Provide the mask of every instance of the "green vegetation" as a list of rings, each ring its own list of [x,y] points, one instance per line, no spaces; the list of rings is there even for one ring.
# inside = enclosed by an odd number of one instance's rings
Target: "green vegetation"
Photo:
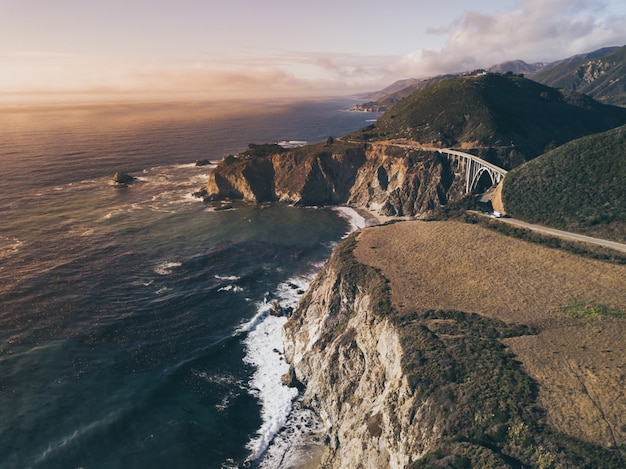
[[[626,243],[626,125],[610,131],[578,139],[553,150],[509,173],[506,177],[502,195],[507,212],[516,217],[532,222],[620,241]]]
[[[372,308],[374,313],[386,316],[395,313],[391,301],[391,296],[389,282],[382,274],[379,269],[359,263],[354,256],[353,251],[357,244],[358,232],[355,232],[338,244],[325,268],[336,269],[338,274],[337,286],[341,285],[343,293],[346,297],[356,298],[360,294],[370,295]],[[347,341],[346,332],[347,323],[353,311],[345,312],[342,306],[342,295],[334,294],[330,303],[326,305],[329,316],[326,321],[326,325],[333,333],[326,334],[319,340],[319,346],[323,348],[340,336],[345,336],[341,339]],[[301,303],[290,320],[291,324],[297,324],[298,320],[295,315],[307,309],[311,297],[307,294],[302,298]],[[309,292],[315,290],[316,286],[314,284],[309,288]]]
[[[265,157],[286,152],[286,149],[277,144],[258,144],[250,143],[247,148],[242,154],[242,155],[254,157]]]
[[[617,309],[611,308],[606,305],[594,302],[577,302],[558,309],[557,311],[561,312],[573,318],[591,318],[593,319],[607,316],[621,318],[626,318],[626,313]]]
[[[549,86],[571,90],[586,94],[601,102],[622,106],[626,105],[626,89],[623,82],[626,77],[626,45],[607,55],[597,58],[565,63],[533,75],[532,79]]]
[[[343,295],[355,297],[358,292],[371,294],[375,312],[390,319],[399,330],[403,351],[402,368],[416,397],[412,411],[416,416],[427,399],[434,405],[433,423],[443,430],[443,439],[434,450],[412,464],[410,468],[532,467],[555,468],[560,467],[615,468],[624,467],[625,462],[620,452],[623,448],[607,449],[569,437],[545,425],[543,411],[537,405],[537,386],[503,344],[502,339],[537,333],[528,326],[512,324],[475,314],[458,311],[427,310],[401,314],[392,307],[389,283],[379,270],[359,263],[352,254],[358,239],[354,233],[338,246],[330,262],[339,275],[337,283],[342,285],[342,295],[335,295],[338,302]],[[327,318],[332,331],[320,346],[324,347],[337,338],[344,342],[354,340],[354,329],[345,330],[350,314]],[[382,432],[380,419],[375,415],[367,417],[367,429],[372,436]],[[336,312],[341,310],[340,304],[330,304],[327,311]]]
[[[476,76],[452,78],[416,92],[392,107],[374,124],[350,135],[350,138],[366,141],[402,138],[414,140],[426,145],[440,145],[446,147],[457,147],[465,143],[479,150],[480,156],[505,168],[511,168],[544,152],[547,147],[553,147],[582,136],[607,130],[626,123],[626,109],[603,105],[586,96],[554,89],[512,74],[487,74]]]
[[[585,243],[572,241],[552,236],[546,235],[530,230],[517,227],[491,219],[473,214],[465,214],[464,221],[471,224],[478,224],[492,230],[511,237],[538,244],[551,248],[598,260],[621,265],[626,263],[626,254],[610,249]]]
[[[523,371],[512,355],[500,341],[505,338],[536,333],[527,326],[509,324],[475,314],[452,311],[438,311],[428,310],[396,318],[405,352],[403,366],[413,389],[421,398],[415,402],[419,407],[425,398],[433,399],[444,418],[444,438],[438,448],[413,464],[410,468],[471,467],[620,467],[625,462],[617,451],[608,450],[563,435],[544,425],[542,410],[536,406],[537,390],[535,383]]]
[[[358,231],[352,234],[337,247],[335,251],[338,261],[342,267],[341,273],[344,284],[354,286],[354,291],[358,290],[358,286],[366,286],[366,293],[371,296],[374,307],[374,312],[378,314],[387,315],[392,314],[394,310],[391,303],[391,297],[390,288],[388,280],[384,277],[379,269],[359,263],[354,256],[353,251],[357,244]]]

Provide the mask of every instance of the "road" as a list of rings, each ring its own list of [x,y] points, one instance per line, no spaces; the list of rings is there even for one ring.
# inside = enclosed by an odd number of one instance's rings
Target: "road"
[[[571,240],[589,243],[601,246],[626,253],[626,244],[616,242],[592,237],[570,232],[559,230],[538,225],[532,224],[515,219],[506,217],[507,218],[497,218],[498,221],[523,228]]]

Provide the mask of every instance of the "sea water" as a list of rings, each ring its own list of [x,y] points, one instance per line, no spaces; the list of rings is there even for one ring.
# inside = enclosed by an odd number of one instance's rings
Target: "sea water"
[[[285,320],[266,314],[273,299],[293,307],[339,239],[364,221],[337,210],[276,205],[261,208],[235,203],[232,210],[217,211],[190,195],[204,185],[212,166],[196,166],[193,161],[207,159],[217,162],[225,155],[244,150],[248,143],[282,142],[293,145],[319,141],[363,127],[371,115],[347,112],[351,100],[307,101],[115,104],[4,108],[0,110],[0,413],[0,468],[212,468],[249,466],[282,467],[297,429],[308,426],[306,411],[298,408],[295,391],[280,385],[280,376],[287,368],[282,352],[281,330]],[[126,187],[117,187],[110,179],[117,170],[132,173],[138,180]]]

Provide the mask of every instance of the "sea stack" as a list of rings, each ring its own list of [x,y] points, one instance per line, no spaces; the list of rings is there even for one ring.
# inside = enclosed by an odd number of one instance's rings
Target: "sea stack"
[[[135,179],[133,176],[123,172],[116,172],[112,179],[114,183],[124,185],[132,183]]]

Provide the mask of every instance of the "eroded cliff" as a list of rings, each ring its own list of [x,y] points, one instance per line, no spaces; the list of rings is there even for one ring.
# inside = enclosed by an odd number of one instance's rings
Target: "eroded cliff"
[[[441,416],[432,409],[434,402],[430,397],[417,395],[411,388],[403,371],[403,352],[397,329],[387,315],[390,311],[386,280],[375,270],[354,262],[351,251],[354,237],[338,249],[309,290],[285,327],[285,354],[295,375],[305,388],[304,403],[316,411],[322,420],[327,433],[327,444],[322,466],[342,468],[377,467],[402,468],[434,448],[441,437]]]
[[[338,140],[331,143],[324,143],[261,156],[240,155],[226,159],[211,173],[207,186],[207,192],[210,199],[235,198],[254,203],[277,201],[300,205],[329,205],[346,204],[367,209],[384,216],[419,216],[463,197],[463,190],[447,160],[435,152],[423,151],[388,143],[360,144]]]
[[[451,309],[431,309],[429,298],[401,304],[392,301],[392,288],[396,289],[378,269],[359,262],[354,250],[377,252],[383,239],[363,247],[354,235],[339,245],[290,318],[285,327],[285,355],[291,366],[291,378],[301,384],[304,404],[314,410],[323,422],[327,437],[321,468],[520,467],[622,467],[624,460],[620,443],[599,441],[571,434],[546,423],[545,405],[549,409],[553,402],[543,399],[536,384],[505,345],[515,338],[543,337],[536,328],[498,319],[497,315],[469,313]],[[439,229],[463,229],[456,225],[428,224]],[[390,267],[401,277],[405,264]],[[368,230],[360,236],[381,231],[380,227]],[[420,270],[429,268],[425,262]]]

